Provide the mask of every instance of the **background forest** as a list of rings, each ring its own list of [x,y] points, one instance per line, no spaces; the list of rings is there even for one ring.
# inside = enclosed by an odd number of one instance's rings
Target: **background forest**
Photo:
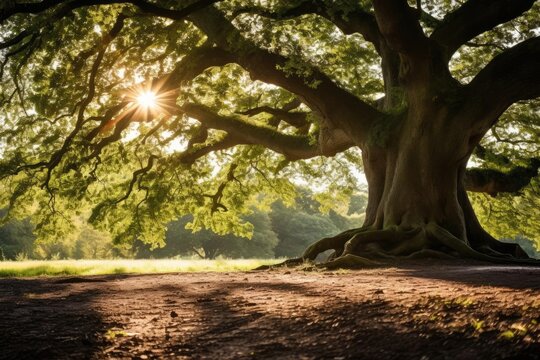
[[[334,235],[349,228],[357,226],[362,223],[368,196],[364,193],[353,194],[341,200],[314,193],[308,189],[298,188],[298,195],[293,203],[286,205],[280,200],[273,202],[266,212],[253,206],[251,213],[242,219],[253,226],[251,236],[245,237],[229,234],[217,234],[210,230],[205,229],[193,231],[193,216],[188,215],[168,224],[164,242],[157,248],[138,240],[130,244],[116,244],[109,233],[96,230],[82,220],[74,221],[75,225],[70,235],[60,238],[39,238],[33,234],[35,227],[28,219],[11,221],[0,228],[0,259],[5,260],[50,259],[99,259],[122,258],[170,258],[175,257],[208,259],[223,258],[253,258],[296,257],[301,255],[303,251],[314,239]],[[506,241],[519,243],[530,256],[540,258],[540,245],[537,230],[534,223],[536,208],[532,208],[533,202],[517,201],[521,198],[493,198],[480,195],[473,197],[477,210],[494,234],[514,234],[514,238],[505,238]],[[517,218],[529,219],[528,228],[521,223],[519,227],[507,217],[508,210]],[[333,210],[323,204],[333,200]],[[514,207],[509,208],[513,200]]]
[[[34,227],[29,219],[12,221],[0,228],[0,255],[4,260],[43,259],[63,259],[68,258],[81,259],[132,258],[153,258],[190,257],[212,259],[217,257],[234,258],[266,258],[299,256],[305,248],[316,238],[329,236],[360,224],[367,201],[366,194],[352,195],[336,207],[340,212],[326,209],[313,193],[305,189],[299,189],[299,195],[289,207],[279,200],[272,203],[266,212],[253,207],[251,214],[242,219],[253,226],[251,236],[243,237],[231,234],[219,235],[210,230],[193,231],[193,216],[188,215],[168,224],[165,241],[160,247],[153,247],[138,240],[130,244],[115,244],[110,234],[96,230],[83,221],[77,222],[70,235],[65,237],[40,239],[33,234]]]

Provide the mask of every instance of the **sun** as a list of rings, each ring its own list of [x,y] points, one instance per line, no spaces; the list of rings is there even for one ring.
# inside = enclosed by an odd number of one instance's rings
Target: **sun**
[[[101,130],[104,132],[116,126],[117,123],[124,120],[136,122],[148,122],[157,119],[163,121],[178,113],[178,109],[176,102],[179,92],[179,88],[169,88],[165,89],[164,85],[167,79],[165,78],[157,82],[148,82],[144,84],[137,84],[125,90],[124,94],[125,106],[119,114],[104,125]]]
[[[144,91],[137,96],[136,99],[138,105],[147,109],[154,108],[157,106],[157,96],[155,92],[149,91]]]

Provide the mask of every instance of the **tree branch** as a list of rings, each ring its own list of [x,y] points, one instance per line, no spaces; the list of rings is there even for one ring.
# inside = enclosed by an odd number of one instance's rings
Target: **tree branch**
[[[540,97],[540,37],[535,37],[527,40],[509,49],[497,56],[486,66],[477,75],[466,88],[467,100],[465,107],[470,112],[465,118],[474,120],[477,134],[482,134],[489,129],[503,112],[512,104],[520,100],[530,99]]]
[[[306,119],[308,114],[304,112],[292,112],[282,109],[275,108],[268,106],[262,106],[254,108],[241,112],[241,114],[249,116],[254,116],[258,114],[265,113],[271,114],[276,118],[284,121],[290,125],[295,127],[299,129],[304,128],[310,124]]]
[[[426,54],[430,45],[428,40],[424,34],[418,20],[419,17],[416,10],[411,8],[405,0],[393,0],[389,1],[383,0],[375,0],[373,1],[377,23],[380,31],[385,38],[391,48],[403,55],[409,57],[416,57]]]
[[[234,146],[239,145],[248,145],[249,143],[241,141],[228,133],[224,138],[214,143],[206,145],[200,146],[194,146],[189,148],[185,151],[181,153],[173,159],[173,162],[177,162],[183,164],[191,165],[198,159],[208,154],[216,151],[228,149]]]
[[[470,0],[455,11],[447,15],[431,35],[431,39],[438,43],[442,47],[445,60],[449,60],[454,53],[459,47],[475,37],[493,28],[498,25],[511,20],[521,15],[525,12],[530,9],[536,0]]]
[[[538,170],[540,167],[540,159],[536,158],[531,160],[528,167],[518,166],[507,172],[489,169],[467,169],[464,182],[467,191],[480,192],[488,193],[489,195],[496,196],[499,192],[517,193],[530,183],[531,179],[538,176]]]
[[[314,111],[322,118],[331,123],[336,127],[340,127],[351,136],[357,144],[363,143],[367,138],[367,134],[371,124],[384,115],[371,106],[336,84],[327,76],[316,69],[309,69],[310,75],[306,76],[283,70],[289,68],[290,63],[287,58],[260,48],[252,42],[244,38],[236,28],[215,8],[208,8],[190,16],[191,20],[213,41],[220,47],[229,52],[235,57],[235,61],[249,72],[252,78],[279,86],[296,94]],[[307,69],[302,69],[304,73]]]
[[[231,62],[229,54],[218,48],[203,45],[203,46],[195,50],[184,57],[178,62],[172,72],[159,78],[152,80],[152,89],[159,94],[164,92],[168,92],[179,87],[182,82],[191,80],[208,68],[215,66],[221,66]],[[120,139],[122,131],[127,128],[136,113],[135,109],[125,109],[130,101],[123,101],[108,110],[98,126],[91,130],[84,138],[88,141],[92,141],[99,134],[109,128],[115,127],[113,134],[103,139],[98,143],[93,145],[95,149],[88,158],[93,158],[99,155],[106,146]],[[171,99],[171,104],[166,107],[175,108],[175,103],[176,99]]]
[[[207,69],[216,66],[223,66],[229,63],[235,62],[235,57],[230,53],[220,48],[211,46],[210,42],[208,42],[188,54],[177,63],[174,69],[171,73],[153,81],[154,84],[159,84],[164,81],[163,85],[159,85],[166,90],[173,88],[178,88],[183,82],[190,81]]]
[[[211,211],[211,215],[218,211],[222,211],[227,212],[228,208],[220,202],[222,201],[223,193],[227,185],[234,180],[236,180],[234,173],[238,165],[233,162],[230,166],[226,179],[219,186],[215,193],[211,195],[209,194],[203,194],[203,196],[210,198],[212,202]]]
[[[143,0],[128,0],[124,1],[112,0],[74,0],[60,6],[46,19],[41,18],[37,20],[27,28],[10,38],[0,42],[0,49],[8,48],[19,43],[29,36],[37,33],[43,27],[64,18],[74,10],[78,8],[96,5],[123,4],[130,4],[134,5],[144,12],[149,14],[174,20],[182,20],[192,13],[218,2],[222,0],[199,0],[179,10],[164,8]],[[17,3],[0,10],[0,24],[4,21],[15,14],[24,13],[37,14],[53,8],[57,5],[62,4],[64,1],[52,0],[45,0],[38,3]]]
[[[149,155],[148,162],[146,166],[135,171],[132,175],[132,179],[131,179],[126,192],[123,196],[113,201],[113,205],[116,205],[125,200],[129,197],[133,190],[135,183],[139,180],[153,168],[154,162],[158,157],[154,155]]]
[[[198,256],[199,256],[200,259],[205,259],[205,257],[193,246],[192,245],[191,250]]]
[[[206,106],[197,104],[185,104],[179,108],[185,114],[196,119],[206,126],[211,128],[225,131],[235,139],[239,140],[245,144],[255,144],[264,146],[274,151],[285,155],[288,159],[293,160],[310,158],[319,155],[323,155],[317,146],[312,145],[307,137],[279,133],[271,127],[252,124],[240,116],[229,116],[219,115]]]
[[[399,82],[398,78],[400,61],[397,53],[390,48],[385,38],[380,32],[374,15],[370,12],[363,9],[356,2],[348,3],[346,10],[342,10],[334,3],[330,4],[324,1],[306,0],[293,7],[275,11],[270,11],[261,7],[246,7],[238,9],[234,14],[236,15],[244,13],[256,14],[265,17],[278,20],[292,18],[307,14],[315,14],[325,18],[336,26],[345,34],[359,33],[363,36],[365,40],[373,44],[377,52],[381,56],[382,62],[382,73],[387,95],[392,92],[394,88],[398,86]],[[388,110],[396,105],[394,97],[388,96],[378,109]],[[423,11],[421,17],[424,22],[431,24],[439,21]],[[349,8],[352,4],[356,4],[353,9]]]
[[[374,15],[370,13],[358,6],[353,9],[347,9],[346,12],[336,8],[334,4],[330,5],[326,2],[311,0],[307,0],[301,2],[295,6],[276,11],[272,11],[256,6],[240,8],[234,12],[234,16],[247,13],[254,14],[273,19],[280,20],[288,19],[310,14],[315,14],[325,18],[334,24],[345,34],[360,33],[366,41],[372,42],[379,52],[381,37]]]
[[[420,20],[427,26],[431,28],[434,28],[440,25],[441,21],[441,20],[435,17],[421,8],[419,10],[417,7],[417,10],[420,14]]]
[[[73,140],[79,133],[83,125],[88,119],[84,118],[85,107],[93,100],[95,88],[95,79],[108,44],[116,37],[122,28],[125,16],[121,14],[110,32],[104,36],[100,45],[97,57],[90,74],[89,87],[89,92],[80,105],[78,117],[75,127],[67,137],[59,150],[55,152],[48,161],[44,161],[33,164],[25,164],[9,171],[10,176],[26,169],[32,169],[47,168],[47,174],[43,186],[47,188],[53,169],[57,166],[68,151]],[[191,79],[208,67],[222,65],[231,62],[220,49],[208,47],[202,47],[182,59],[171,74],[166,76],[159,82],[162,87],[178,87],[180,82]],[[131,111],[124,112],[117,122],[112,118],[125,108],[128,102],[124,101],[107,111],[100,124],[85,136],[86,141],[91,141],[108,125],[113,122],[116,127],[113,134],[103,139],[98,143],[93,145],[94,151],[83,160],[88,160],[99,156],[103,148],[121,138],[121,134],[128,126],[135,112]],[[181,10],[171,10],[159,8],[152,4],[144,1],[135,0],[130,2],[147,11],[171,18],[179,19],[216,1],[203,0],[193,3]],[[18,4],[3,11],[0,16],[2,20],[14,14],[23,12],[36,13],[52,8],[61,2],[43,0],[41,3]],[[102,4],[116,3],[119,1],[97,0],[95,1],[73,1],[60,8],[52,15],[50,19],[60,19],[74,9],[78,7]],[[23,31],[20,40],[24,39],[30,32]],[[4,42],[0,48],[6,47]]]
[[[125,15],[120,14],[117,18],[111,30],[103,37],[100,45],[100,49],[91,69],[88,82],[88,92],[86,96],[82,101],[80,105],[76,123],[74,128],[66,138],[63,143],[61,148],[52,155],[47,166],[47,174],[43,186],[48,189],[53,169],[60,163],[63,157],[69,150],[74,139],[81,130],[85,120],[85,116],[86,109],[93,99],[95,95],[96,81],[99,69],[106,51],[111,42],[118,36],[124,25]]]
[[[202,0],[196,1],[188,5],[181,9],[170,9],[161,7],[149,2],[142,0],[76,0],[68,2],[63,8],[62,16],[77,8],[99,5],[120,4],[131,4],[137,6],[141,11],[163,17],[169,18],[175,20],[180,20],[192,13],[222,0]],[[0,10],[0,23],[12,16],[16,14],[38,14],[66,2],[61,0],[44,0],[40,2],[30,3],[15,3]]]

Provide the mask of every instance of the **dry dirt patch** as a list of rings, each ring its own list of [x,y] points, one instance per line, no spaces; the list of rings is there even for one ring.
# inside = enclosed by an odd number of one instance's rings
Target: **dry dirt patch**
[[[312,272],[284,269],[260,272],[204,273],[47,278],[0,279],[0,358],[12,359],[65,358],[111,358],[260,359],[271,358],[288,359],[540,359],[540,269],[534,268],[462,264],[403,264],[397,267],[350,271]]]

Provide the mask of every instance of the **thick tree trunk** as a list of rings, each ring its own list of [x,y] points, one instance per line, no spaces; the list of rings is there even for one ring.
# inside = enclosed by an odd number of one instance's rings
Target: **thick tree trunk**
[[[519,258],[522,253],[517,246],[499,243],[482,228],[475,215],[467,196],[463,182],[466,164],[480,137],[462,125],[468,122],[453,117],[445,108],[430,100],[417,102],[417,106],[409,109],[383,138],[360,144],[368,186],[368,204],[363,228],[350,230],[331,238],[322,239],[308,248],[303,259],[313,259],[321,252],[331,249],[335,250],[334,257],[324,265],[329,267],[368,266],[378,264],[372,260],[383,260],[396,257],[415,257],[434,256],[438,257],[459,256],[495,262],[537,263],[533,260]]]
[[[363,148],[364,166],[369,187],[369,199],[365,225],[377,229],[382,229],[397,226],[405,229],[419,227],[431,222],[435,222],[459,239],[467,241],[464,214],[458,199],[458,188],[461,184],[460,173],[470,151],[468,142],[460,130],[446,125],[449,121],[445,111],[426,106],[424,109],[410,110],[396,134],[390,136],[385,147],[367,146]]]

